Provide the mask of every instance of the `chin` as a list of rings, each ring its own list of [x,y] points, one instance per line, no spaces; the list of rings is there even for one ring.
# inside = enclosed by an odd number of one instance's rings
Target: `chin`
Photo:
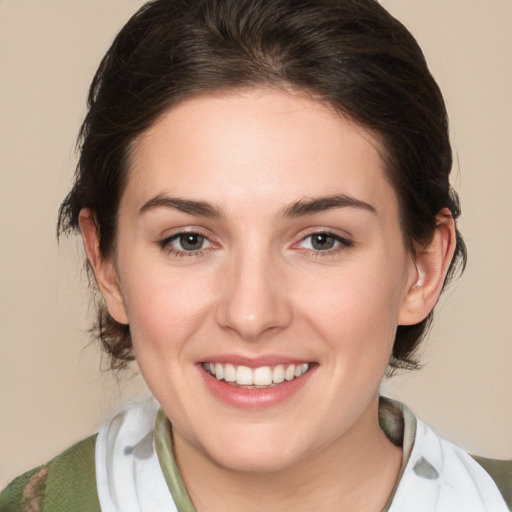
[[[216,442],[210,447],[205,447],[207,456],[216,464],[235,472],[269,473],[283,470],[292,466],[306,456],[302,451],[303,444],[294,439],[290,439],[290,435],[269,435],[269,432],[256,432],[249,428],[245,435],[227,435],[223,440],[221,436],[216,437]]]
[[[239,473],[272,473],[281,471],[291,467],[299,461],[296,457],[277,451],[267,451],[256,453],[252,452],[248,453],[242,448],[233,453],[211,454],[214,462],[219,465],[228,470]]]

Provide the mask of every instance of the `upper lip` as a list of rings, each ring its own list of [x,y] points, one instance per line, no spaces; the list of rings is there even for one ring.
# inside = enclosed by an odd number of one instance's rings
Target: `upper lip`
[[[250,368],[255,368],[265,366],[275,366],[281,364],[298,364],[311,363],[309,359],[272,354],[262,355],[255,357],[249,357],[236,354],[220,354],[216,355],[207,356],[199,362],[201,363],[208,362],[225,364],[230,363],[237,366],[246,366]]]

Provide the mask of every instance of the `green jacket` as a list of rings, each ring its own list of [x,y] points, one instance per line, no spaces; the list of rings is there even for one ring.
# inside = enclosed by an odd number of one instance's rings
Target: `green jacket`
[[[36,468],[24,474],[12,481],[0,495],[0,512],[101,512],[96,489],[95,465],[94,456],[96,436],[91,436],[70,448],[45,465]],[[506,501],[512,512],[512,461],[500,461],[478,457],[474,457],[494,479]]]
[[[97,491],[95,460],[96,434],[76,444],[49,462],[26,473],[13,480],[0,495],[0,512],[101,512]],[[155,446],[167,485],[179,512],[196,512],[181,477],[173,455],[171,425],[161,409],[157,416],[154,429]],[[408,458],[414,439],[410,431],[409,439],[404,442],[394,438],[402,429],[399,424],[406,416],[416,422],[411,412],[404,406],[388,399],[381,399],[379,414],[380,425],[390,440],[404,447],[404,460]],[[473,458],[483,467],[495,482],[511,512],[512,510],[512,461],[503,461],[478,457]],[[385,510],[391,505],[391,497]]]
[[[0,495],[0,512],[94,512],[101,511],[96,489],[95,462],[95,448],[96,434],[76,444],[46,464],[38,467],[20,476],[11,482]]]

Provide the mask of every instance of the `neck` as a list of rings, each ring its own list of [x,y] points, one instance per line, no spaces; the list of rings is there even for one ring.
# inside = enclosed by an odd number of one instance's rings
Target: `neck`
[[[365,412],[356,425],[322,450],[285,468],[270,472],[240,472],[221,466],[179,436],[174,434],[174,448],[176,459],[186,486],[197,512],[229,512],[243,510],[249,512],[264,510],[271,512],[301,511],[374,511],[378,512],[383,509],[394,487],[401,464],[402,450],[390,442],[380,428],[378,421],[378,397]]]

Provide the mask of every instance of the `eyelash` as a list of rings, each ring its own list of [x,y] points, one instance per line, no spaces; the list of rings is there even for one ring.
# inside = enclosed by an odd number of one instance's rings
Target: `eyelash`
[[[181,231],[171,236],[161,240],[158,243],[158,245],[161,249],[166,251],[168,255],[175,257],[186,257],[195,256],[197,257],[203,255],[209,250],[204,248],[197,250],[184,250],[177,249],[173,247],[172,243],[177,240],[188,235],[189,236],[193,236],[200,237],[211,245],[215,245],[208,239],[207,235],[206,235],[198,231]]]
[[[203,242],[208,242],[211,246],[215,244],[208,239],[208,236],[198,231],[181,231],[157,242],[158,245],[161,249],[166,251],[168,255],[175,257],[199,257],[204,255],[208,252],[209,248],[203,248],[196,250],[177,249],[171,244],[185,236],[193,236],[202,238]],[[302,238],[298,243],[293,245],[299,245],[315,236],[320,237],[324,237],[332,240],[335,245],[332,247],[324,250],[311,248],[300,248],[305,253],[317,257],[324,257],[339,253],[353,246],[353,242],[346,238],[328,231],[316,231],[310,233]]]
[[[348,249],[354,245],[352,241],[335,233],[327,231],[314,231],[302,238],[298,244],[301,244],[308,239],[312,239],[314,237],[324,237],[333,241],[334,247],[323,250],[311,248],[301,248],[304,252],[315,257],[323,257],[332,256]]]

